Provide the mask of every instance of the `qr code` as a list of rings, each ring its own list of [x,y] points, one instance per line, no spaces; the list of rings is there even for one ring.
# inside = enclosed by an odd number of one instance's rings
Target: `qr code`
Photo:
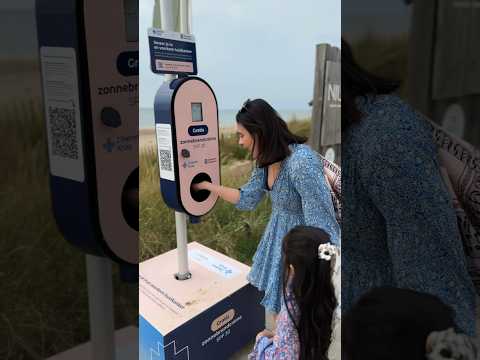
[[[168,171],[172,171],[171,160],[171,151],[169,150],[160,150],[160,169],[163,170]]]
[[[77,132],[75,118],[75,108],[71,109],[55,107],[50,106],[48,109],[49,122],[53,155],[73,159],[78,159],[78,155]]]

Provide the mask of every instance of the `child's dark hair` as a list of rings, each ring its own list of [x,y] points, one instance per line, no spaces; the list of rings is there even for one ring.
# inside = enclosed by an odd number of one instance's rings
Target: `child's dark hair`
[[[331,340],[332,330],[332,320],[334,311],[337,305],[337,301],[331,278],[331,262],[318,258],[318,249],[320,244],[328,243],[330,239],[327,233],[318,228],[306,226],[297,226],[288,233],[283,241],[284,272],[283,279],[283,294],[285,303],[287,305],[286,292],[289,285],[299,309],[299,317],[297,321],[287,306],[288,313],[297,330],[300,342],[300,360],[328,360],[327,355]],[[290,265],[294,267],[291,275]]]
[[[426,342],[428,335],[433,331],[441,331],[450,328],[455,328],[454,315],[452,308],[446,305],[435,296],[411,290],[388,287],[380,287],[369,291],[359,299],[342,319],[342,360],[382,360],[386,359],[393,360],[426,360]]]
[[[247,100],[236,116],[236,121],[240,124],[251,134],[258,149],[257,163],[259,167],[265,167],[279,161],[282,161],[290,155],[289,145],[295,143],[301,144],[307,142],[306,138],[293,134],[288,128],[287,124],[273,108],[269,103],[262,99],[257,99],[253,100]]]

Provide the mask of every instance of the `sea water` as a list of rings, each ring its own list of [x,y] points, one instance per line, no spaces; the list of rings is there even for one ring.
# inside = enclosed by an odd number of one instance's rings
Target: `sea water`
[[[285,121],[289,121],[296,118],[297,120],[309,118],[311,117],[311,109],[302,109],[280,110],[278,111],[280,115]],[[238,111],[239,110],[225,109],[223,110],[219,110],[219,119],[220,127],[233,127],[235,122],[235,117]],[[155,123],[154,117],[154,113],[152,108],[140,108],[140,128],[153,128]]]

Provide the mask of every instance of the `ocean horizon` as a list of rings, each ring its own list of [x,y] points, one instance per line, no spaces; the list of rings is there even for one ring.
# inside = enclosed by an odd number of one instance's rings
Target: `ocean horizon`
[[[289,109],[287,110],[278,110],[281,117],[286,121],[290,121],[294,119],[302,119],[311,118],[311,109]],[[139,124],[141,129],[150,128],[154,128],[155,121],[153,108],[140,108],[140,113]],[[234,109],[224,109],[219,111],[219,119],[220,127],[233,127],[235,123],[235,117],[238,111]]]

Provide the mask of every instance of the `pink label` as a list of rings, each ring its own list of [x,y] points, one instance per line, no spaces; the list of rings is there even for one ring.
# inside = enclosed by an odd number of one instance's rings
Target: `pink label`
[[[156,69],[158,70],[175,72],[184,73],[188,73],[193,72],[193,64],[188,62],[170,61],[157,59],[155,62],[156,64]]]

